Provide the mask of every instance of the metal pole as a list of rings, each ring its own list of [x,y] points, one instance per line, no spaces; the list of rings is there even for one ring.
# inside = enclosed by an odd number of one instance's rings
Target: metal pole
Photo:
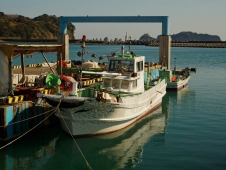
[[[129,35],[129,52],[130,54],[130,50],[131,40],[131,35]]]
[[[58,58],[57,69],[59,75],[63,74],[62,73],[62,53],[59,52],[58,54]]]
[[[12,60],[11,56],[8,60],[8,65],[9,63],[8,67],[9,75],[9,85],[8,92],[9,94],[12,90],[12,84],[13,86],[12,81]]]
[[[25,79],[25,71],[24,60],[24,56],[21,52],[21,64],[22,70],[23,82]]]
[[[53,74],[55,74],[54,70],[53,70],[48,61],[43,52],[41,53],[44,58],[46,62],[50,68]]]

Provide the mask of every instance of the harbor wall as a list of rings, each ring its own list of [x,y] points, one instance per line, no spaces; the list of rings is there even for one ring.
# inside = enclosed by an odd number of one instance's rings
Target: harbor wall
[[[226,41],[193,41],[181,42],[172,40],[170,44],[171,44],[171,47],[189,47],[208,48],[226,48]],[[34,39],[30,40],[22,39],[24,40],[18,39],[2,39],[4,43],[5,42],[13,42],[28,43],[26,42],[33,43],[42,43],[40,44],[47,43],[57,43],[57,39]],[[159,46],[159,44],[160,44],[158,40],[131,40],[131,45],[138,45],[155,46]],[[129,41],[124,42],[126,41],[107,42],[96,40],[86,40],[86,44],[104,44],[108,45],[117,44],[115,45],[122,44],[129,44]],[[77,39],[73,40],[69,39],[69,44],[81,44],[81,40],[79,39]]]
[[[10,104],[0,105],[0,141],[6,141],[14,138],[30,130],[41,122],[43,122],[37,127],[47,126],[53,123],[57,122],[57,119],[53,113],[49,118],[44,121],[43,120],[51,114],[53,109],[51,106],[39,99],[36,103],[29,101],[22,101],[14,103],[14,102]]]

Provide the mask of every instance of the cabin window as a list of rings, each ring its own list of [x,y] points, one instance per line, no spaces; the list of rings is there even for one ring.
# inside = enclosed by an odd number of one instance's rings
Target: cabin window
[[[137,71],[138,72],[143,70],[143,61],[138,62],[136,63]]]
[[[122,89],[128,89],[129,81],[123,80],[121,86]]]
[[[107,71],[114,72],[134,72],[134,61],[128,60],[111,60],[109,64],[109,70]]]
[[[113,80],[112,83],[112,87],[117,89],[118,87],[119,89],[120,81],[121,80]]]
[[[110,87],[110,79],[104,79],[103,83],[104,81],[104,87]]]

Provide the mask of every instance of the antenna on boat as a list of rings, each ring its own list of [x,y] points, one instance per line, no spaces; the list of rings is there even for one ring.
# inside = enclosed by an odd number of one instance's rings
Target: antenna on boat
[[[82,64],[84,61],[85,47],[86,35],[83,35],[82,38],[82,46],[81,44],[82,52]]]
[[[78,56],[82,56],[81,68],[78,70],[78,74],[79,88],[82,88],[82,66],[84,61],[85,47],[86,35],[83,35],[82,38],[82,43],[81,47],[82,49],[82,53],[78,52],[77,54]]]
[[[176,56],[174,59],[174,71],[176,71]]]
[[[129,52],[130,54],[130,50],[131,40],[132,36],[130,34],[129,37]]]
[[[122,45],[121,50],[122,58],[124,55],[124,45]]]
[[[130,51],[131,39],[132,37],[130,33],[129,38],[129,43],[128,41],[129,47],[129,51],[128,51],[130,55]],[[125,42],[127,41],[127,33],[126,31]]]

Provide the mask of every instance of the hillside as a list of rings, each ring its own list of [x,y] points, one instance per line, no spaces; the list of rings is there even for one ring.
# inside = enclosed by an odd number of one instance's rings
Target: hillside
[[[142,35],[139,39],[140,40],[148,40],[148,41],[152,40],[156,40],[156,39],[151,37],[148,33],[146,33]]]
[[[185,42],[190,41],[221,41],[220,37],[216,35],[202,34],[195,33],[193,32],[188,32],[190,31],[186,32],[185,31],[183,32],[179,32],[181,33],[171,35],[172,40],[175,41]],[[159,35],[158,38],[159,40]]]
[[[60,19],[54,15],[53,16],[49,16],[46,14],[36,17],[32,19],[19,15],[7,15],[2,12],[0,12],[0,38],[4,39],[5,38],[27,39],[56,39],[59,32]],[[75,39],[74,36],[75,27],[72,23],[68,23],[67,28],[69,29],[67,29],[69,36],[70,39]]]

